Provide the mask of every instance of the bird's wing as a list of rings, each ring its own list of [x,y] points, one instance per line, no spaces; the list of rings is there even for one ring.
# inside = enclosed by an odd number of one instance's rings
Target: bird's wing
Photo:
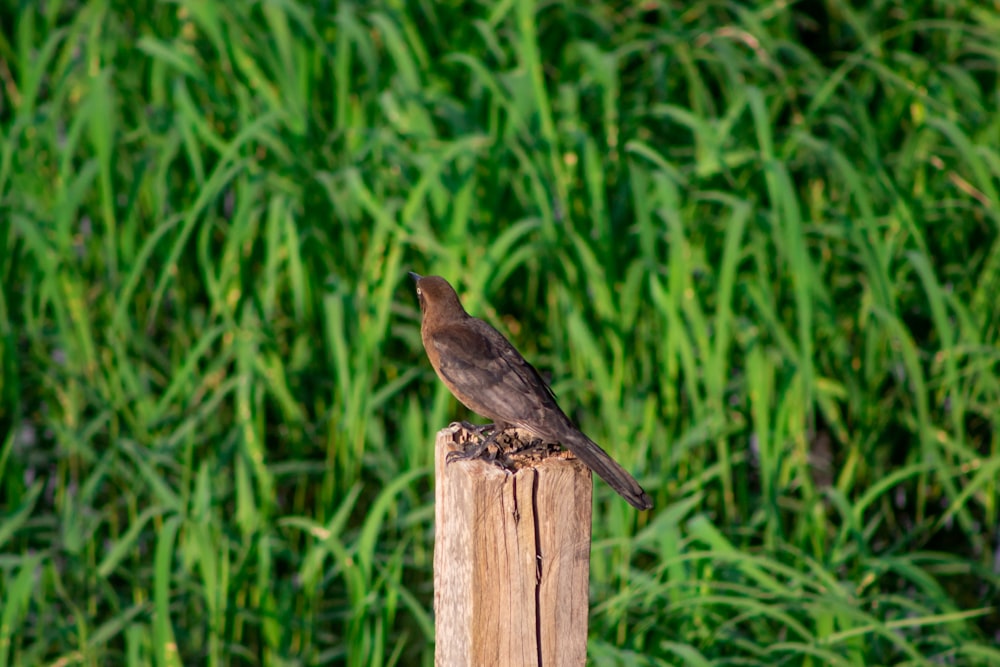
[[[538,414],[553,408],[561,414],[553,393],[540,375],[500,333],[481,320],[471,319],[465,322],[469,325],[455,328],[444,327],[433,334],[432,343],[438,352],[440,372],[458,398],[471,409],[487,417],[510,424],[521,425],[535,421]]]

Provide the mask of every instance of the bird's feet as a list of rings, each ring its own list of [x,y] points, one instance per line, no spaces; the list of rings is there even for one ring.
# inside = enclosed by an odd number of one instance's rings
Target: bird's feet
[[[449,452],[445,459],[445,464],[454,461],[468,461],[475,459],[482,458],[492,463],[496,461],[497,457],[500,453],[500,445],[497,441],[497,436],[504,432],[502,428],[497,428],[497,424],[471,424],[467,421],[451,422],[451,426],[460,426],[466,430],[479,436],[478,440],[467,444],[464,450],[459,452]],[[489,430],[489,435],[483,436]],[[483,455],[488,453],[488,457]]]
[[[457,452],[449,452],[444,460],[446,464],[454,461],[470,461],[474,459],[482,458],[491,445],[496,445],[496,440],[501,431],[494,431],[487,436],[475,442],[468,443],[463,451]],[[500,451],[499,446],[495,446],[487,459],[491,462],[495,460]],[[471,431],[475,429],[465,427]],[[488,426],[493,426],[493,424],[488,424]]]

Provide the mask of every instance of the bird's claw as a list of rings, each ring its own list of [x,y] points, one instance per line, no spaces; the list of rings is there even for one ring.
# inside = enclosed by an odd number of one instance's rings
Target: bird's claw
[[[484,455],[496,441],[499,431],[494,430],[490,435],[474,443],[470,443],[461,451],[450,451],[446,456],[446,464],[458,460],[470,460],[484,458]],[[482,427],[477,427],[470,424],[467,427],[465,422],[462,427],[471,431],[475,431],[480,434],[486,429]],[[486,460],[494,462],[499,452],[498,445]],[[486,425],[492,429],[493,424]]]

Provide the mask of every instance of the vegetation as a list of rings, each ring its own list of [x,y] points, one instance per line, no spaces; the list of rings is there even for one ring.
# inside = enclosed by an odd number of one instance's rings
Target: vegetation
[[[596,484],[590,656],[594,665],[1000,665],[1000,114],[1000,4],[972,2],[707,2],[502,3],[52,0],[3,4],[0,67],[0,665],[432,665],[432,444],[435,430],[466,414],[434,377],[419,344],[417,305],[406,270],[450,278],[471,310],[499,326],[553,382],[563,404],[654,495],[655,510],[638,514],[601,483]]]

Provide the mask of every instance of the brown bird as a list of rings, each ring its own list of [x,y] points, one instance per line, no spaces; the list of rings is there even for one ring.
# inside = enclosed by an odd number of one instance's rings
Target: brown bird
[[[445,279],[437,276],[423,277],[412,272],[422,313],[421,335],[424,348],[435,371],[456,398],[472,411],[493,420],[491,440],[506,428],[520,427],[545,443],[561,443],[602,478],[618,493],[637,509],[652,508],[652,500],[631,475],[575,426],[558,405],[554,394],[538,373],[500,332],[482,320],[469,315],[462,306],[455,291]],[[471,454],[448,458],[472,458],[481,454],[485,447],[479,447]]]

